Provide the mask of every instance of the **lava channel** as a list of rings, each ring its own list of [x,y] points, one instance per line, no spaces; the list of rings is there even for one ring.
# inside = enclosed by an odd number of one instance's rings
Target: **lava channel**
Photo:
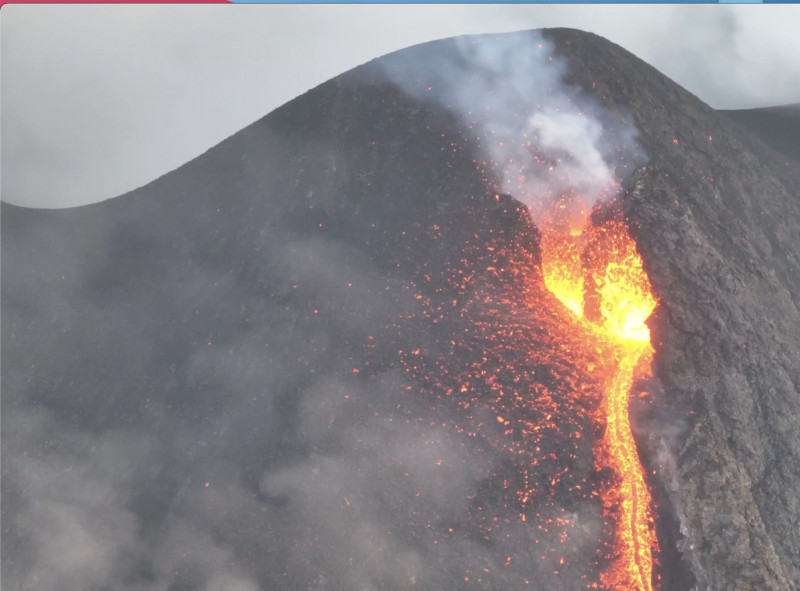
[[[607,362],[596,369],[606,374],[601,376],[604,393],[597,422],[605,424],[605,432],[595,451],[598,468],[611,467],[615,476],[601,493],[604,514],[614,525],[614,543],[611,563],[601,574],[601,583],[608,589],[652,591],[653,556],[657,553],[658,547],[649,493],[631,429],[628,411],[629,396],[635,379],[646,375],[653,352],[646,320],[656,305],[640,256],[624,222],[613,219],[598,227],[587,225],[580,233],[557,225],[545,228],[542,243],[542,260],[545,285],[569,309],[589,325],[596,349]]]
[[[649,330],[644,322],[656,305],[639,254],[624,222],[612,219],[598,226],[584,225],[585,214],[574,224],[540,224],[541,232],[535,230],[527,209],[509,197],[497,195],[495,215],[503,215],[499,228],[489,223],[469,236],[458,259],[440,269],[422,269],[420,280],[413,285],[420,310],[397,325],[402,339],[414,345],[398,352],[406,371],[430,406],[427,416],[417,419],[453,431],[453,440],[477,455],[490,454],[506,459],[508,468],[487,475],[482,489],[469,499],[470,514],[461,528],[503,557],[493,568],[503,572],[503,580],[513,588],[528,588],[534,579],[554,589],[605,589],[653,591],[653,563],[658,550],[650,497],[633,438],[628,415],[628,398],[633,383],[649,371]],[[481,586],[469,556],[458,557],[470,586]],[[529,529],[527,546],[515,544],[519,520]],[[594,521],[595,507],[603,522]]]

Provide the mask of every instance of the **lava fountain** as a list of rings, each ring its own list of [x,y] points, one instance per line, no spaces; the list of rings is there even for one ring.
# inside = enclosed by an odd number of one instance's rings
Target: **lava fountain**
[[[598,467],[610,466],[616,476],[601,493],[604,514],[614,525],[612,562],[601,574],[601,583],[608,589],[652,591],[653,556],[658,548],[650,497],[632,433],[628,412],[629,395],[635,378],[648,371],[652,350],[649,331],[645,321],[656,305],[640,256],[624,222],[619,220],[608,221],[599,226],[586,225],[576,232],[574,223],[551,221],[544,228],[542,240],[542,266],[545,285],[565,306],[589,325],[595,348],[608,363],[599,366],[604,393],[597,420],[605,426],[605,432],[595,451]]]

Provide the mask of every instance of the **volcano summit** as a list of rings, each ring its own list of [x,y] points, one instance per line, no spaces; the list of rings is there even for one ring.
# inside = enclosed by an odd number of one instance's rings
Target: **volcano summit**
[[[775,136],[757,122],[795,113],[792,108],[745,115],[715,111],[624,49],[590,33],[558,29],[443,40],[402,50],[345,73],[276,110],[175,171],[131,193],[95,205],[42,211],[2,204],[2,587],[54,589],[513,589],[800,590],[800,170],[797,139]]]

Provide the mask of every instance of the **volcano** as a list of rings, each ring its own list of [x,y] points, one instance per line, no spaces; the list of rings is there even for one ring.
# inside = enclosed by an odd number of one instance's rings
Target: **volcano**
[[[180,168],[129,194],[96,204],[64,210],[33,210],[2,203],[2,587],[21,589],[515,589],[798,590],[800,585],[800,145],[789,130],[795,108],[717,112],[629,52],[593,34],[565,28],[442,40],[399,51],[347,72],[281,107]],[[639,309],[635,327],[618,311]]]

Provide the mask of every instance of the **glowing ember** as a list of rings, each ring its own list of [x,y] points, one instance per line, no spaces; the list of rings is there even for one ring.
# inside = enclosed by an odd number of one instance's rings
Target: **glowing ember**
[[[571,310],[593,322],[596,345],[609,364],[605,366],[605,394],[602,408],[606,431],[597,452],[598,464],[612,467],[617,478],[602,494],[605,515],[616,522],[614,548],[615,560],[601,575],[602,584],[608,589],[652,590],[652,553],[658,549],[650,505],[651,501],[631,431],[628,413],[628,399],[639,359],[652,354],[646,320],[656,305],[640,257],[624,223],[612,220],[599,228],[589,227],[577,238],[569,233],[546,228],[542,244],[545,285]]]

